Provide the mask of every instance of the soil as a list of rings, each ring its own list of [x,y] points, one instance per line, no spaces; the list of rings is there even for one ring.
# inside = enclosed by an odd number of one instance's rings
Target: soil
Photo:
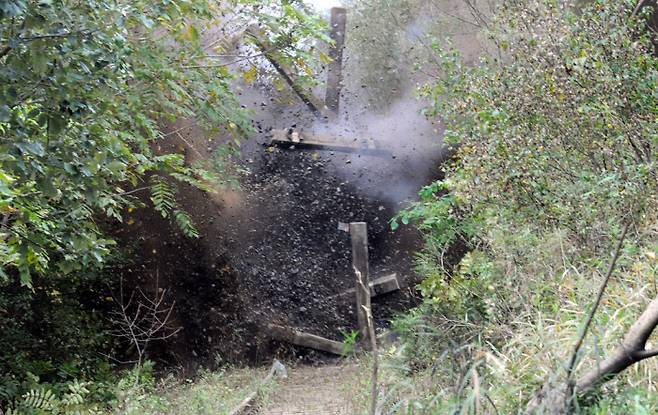
[[[395,312],[407,309],[417,303],[411,288],[415,283],[411,260],[420,238],[411,227],[393,233],[387,223],[395,212],[391,203],[360,194],[357,187],[327,172],[327,159],[310,152],[263,149],[251,173],[243,178],[238,209],[231,207],[224,211],[207,195],[196,189],[188,188],[182,191],[185,208],[192,213],[202,236],[197,240],[184,237],[170,222],[146,208],[133,212],[128,219],[132,225],[119,228],[115,233],[126,242],[135,234],[141,235],[132,249],[136,256],[134,264],[123,269],[126,279],[143,286],[169,289],[170,302],[175,300],[175,312],[171,325],[183,327],[182,331],[166,344],[155,345],[153,358],[194,371],[197,367],[233,362],[261,363],[274,355],[287,358],[295,356],[310,360],[326,359],[326,354],[271,341],[261,328],[268,323],[278,323],[336,340],[342,340],[343,333],[356,329],[355,308],[350,296],[336,296],[354,286],[349,235],[338,229],[338,222],[364,221],[368,223],[371,278],[396,272],[404,286],[402,290],[375,299],[373,307],[377,325],[383,328]]]
[[[358,382],[360,374],[358,365],[354,363],[314,367],[310,366],[301,366],[289,368],[287,379],[278,380],[274,386],[275,390],[271,395],[269,401],[257,408],[257,413],[265,415],[352,415],[357,413],[362,403],[356,401],[357,397],[354,394],[354,388],[359,386]]]
[[[310,333],[337,340],[356,328],[355,306],[350,297],[336,295],[354,287],[349,234],[337,229],[339,222],[365,221],[368,225],[371,279],[394,272],[400,277],[404,289],[373,299],[373,309],[377,327],[385,327],[396,312],[408,309],[417,303],[414,287],[418,281],[413,271],[413,252],[419,247],[420,235],[410,226],[391,232],[388,222],[401,207],[402,193],[414,194],[422,185],[439,176],[440,153],[423,155],[425,168],[402,156],[379,157],[325,151],[268,148],[269,128],[287,128],[298,122],[311,125],[313,120],[304,120],[303,110],[283,110],[261,97],[249,96],[244,103],[263,112],[254,116],[259,133],[246,142],[237,162],[249,170],[249,174],[240,175],[240,189],[224,189],[215,194],[208,194],[186,185],[180,188],[178,198],[183,208],[190,213],[201,235],[198,239],[185,238],[172,223],[147,207],[132,212],[114,232],[118,240],[132,244],[133,261],[120,271],[127,282],[152,290],[167,289],[168,302],[175,304],[170,326],[183,328],[176,336],[152,346],[150,358],[168,367],[180,367],[187,376],[200,367],[212,367],[228,363],[269,364],[273,355],[285,359],[297,358],[313,362],[333,358],[326,354],[277,342],[269,338],[262,328],[269,323],[288,325]],[[160,145],[159,152],[176,152],[187,146],[188,162],[193,163],[196,155],[207,156],[214,148],[207,148],[209,141],[199,130],[189,129],[182,132],[182,141],[172,139]]]

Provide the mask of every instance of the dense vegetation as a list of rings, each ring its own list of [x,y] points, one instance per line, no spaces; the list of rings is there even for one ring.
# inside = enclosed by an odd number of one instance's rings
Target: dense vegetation
[[[446,138],[455,148],[454,162],[446,168],[446,179],[422,190],[419,202],[400,215],[393,223],[414,221],[426,235],[426,246],[418,257],[418,270],[425,278],[420,287],[425,299],[423,306],[396,322],[407,338],[397,370],[413,381],[400,383],[392,396],[402,396],[401,404],[432,413],[515,413],[543,406],[547,413],[648,414],[658,411],[653,378],[658,367],[654,358],[634,365],[609,381],[611,375],[588,385],[583,374],[595,368],[621,344],[630,327],[656,296],[658,187],[656,152],[658,148],[658,61],[653,53],[654,30],[646,27],[652,11],[633,1],[596,0],[581,7],[563,2],[540,0],[525,2],[506,1],[489,22],[486,32],[498,52],[472,65],[465,64],[456,51],[437,41],[434,46],[442,77],[422,88],[421,94],[434,102],[427,114],[440,116],[447,124]],[[454,245],[467,245],[469,252],[455,265],[444,259]],[[547,402],[561,393],[559,402]]]
[[[303,40],[320,34],[324,24],[299,3],[240,0],[221,2],[202,0],[125,1],[5,0],[0,2],[0,407],[29,412],[41,409],[56,413],[99,410],[118,398],[112,386],[111,356],[119,352],[106,315],[116,305],[113,297],[118,277],[112,268],[124,255],[104,229],[107,222],[122,222],[126,213],[148,202],[156,213],[172,220],[188,238],[198,236],[191,218],[176,202],[177,185],[186,184],[209,190],[229,180],[220,159],[202,164],[186,165],[183,153],[164,153],[157,144],[169,135],[165,127],[172,121],[190,119],[202,126],[210,139],[216,133],[237,143],[252,129],[248,112],[240,106],[232,86],[227,59],[247,24],[257,24],[277,49],[283,61],[309,79],[311,51]],[[252,66],[244,65],[245,79],[256,76]],[[220,27],[220,33],[209,42],[206,35]],[[227,152],[222,146],[217,157]]]
[[[466,1],[487,47],[478,61],[457,52],[437,30],[428,40],[419,28],[426,1],[350,1],[354,10],[353,45],[362,49],[356,83],[369,85],[364,102],[381,111],[420,78],[432,78],[418,92],[429,103],[425,114],[444,123],[453,158],[444,167],[446,179],[421,189],[418,201],[391,221],[394,228],[411,222],[423,232],[426,244],[416,258],[423,304],[393,322],[403,344],[385,350],[379,407],[394,412],[450,414],[509,414],[535,410],[551,413],[649,414],[658,412],[655,378],[658,366],[655,335],[640,343],[642,358],[605,377],[596,371],[622,345],[628,347],[629,329],[642,313],[657,307],[658,237],[658,58],[649,2],[634,0],[558,1],[554,0],[500,1],[497,7],[478,10],[482,2]],[[0,0],[0,407],[11,413],[136,413],[224,411],[242,396],[230,393],[249,376],[204,374],[185,396],[154,394],[154,368],[147,355],[148,336],[161,338],[158,310],[143,318],[148,327],[125,343],[119,341],[126,328],[107,317],[125,310],[114,295],[120,287],[116,268],[127,256],[107,232],[108,224],[127,222],[126,213],[142,205],[176,224],[187,238],[199,236],[190,217],[177,203],[177,186],[192,185],[209,192],[231,179],[223,157],[252,130],[248,111],[240,106],[233,86],[236,75],[252,84],[263,69],[239,57],[241,74],[228,68],[244,28],[257,24],[301,83],[313,83],[313,64],[328,60],[308,40],[323,37],[324,25],[298,1],[118,0]],[[178,120],[194,120],[210,138],[219,133],[225,143],[213,159],[190,166],[182,153],[166,153],[158,146],[172,134],[167,125]],[[401,67],[406,59],[417,60],[416,70]],[[454,252],[468,252],[456,261]]]

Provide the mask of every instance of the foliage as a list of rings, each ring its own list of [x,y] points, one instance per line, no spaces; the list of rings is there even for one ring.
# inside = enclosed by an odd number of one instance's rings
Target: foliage
[[[112,413],[129,415],[134,414],[145,415],[161,413],[186,415],[191,413],[198,414],[228,414],[250,393],[254,390],[259,390],[259,402],[266,403],[271,390],[271,385],[261,385],[262,380],[266,375],[266,369],[251,369],[226,367],[216,372],[202,372],[194,379],[176,380],[174,376],[165,377],[159,381],[143,382],[137,387],[133,387],[133,374],[119,382],[116,394],[117,400]]]
[[[104,231],[106,222],[123,220],[124,213],[149,200],[157,213],[177,224],[187,237],[199,236],[192,219],[177,203],[177,187],[185,183],[206,190],[233,181],[229,175],[236,171],[221,153],[195,164],[186,164],[184,154],[166,152],[160,144],[177,135],[167,125],[183,118],[201,127],[209,137],[219,135],[235,147],[252,131],[249,111],[240,105],[232,83],[235,77],[224,54],[234,53],[231,37],[248,24],[258,24],[293,68],[310,78],[304,68],[317,51],[309,47],[312,38],[322,38],[320,20],[297,1],[211,0],[114,1],[92,0],[80,3],[63,0],[0,0],[0,346],[0,373],[8,384],[18,385],[0,398],[0,402],[15,401],[17,409],[44,404],[67,409],[66,391],[46,396],[39,384],[65,385],[77,379],[107,378],[108,365],[98,352],[111,353],[114,343],[107,333],[107,296],[116,281],[112,259],[118,255],[115,243]],[[223,54],[219,65],[213,52]],[[28,381],[33,376],[39,377],[38,383]],[[92,400],[106,399],[93,393]],[[138,197],[148,191],[150,197]]]
[[[294,76],[295,81],[303,87],[311,87],[317,84],[316,78],[320,63],[327,58],[310,39],[318,39],[325,43],[333,42],[326,33],[327,29],[326,21],[320,16],[313,14],[312,10],[302,1],[297,0],[289,1],[270,0],[262,1],[246,1],[241,2],[251,10],[250,14],[257,16],[260,28],[264,28],[268,42],[274,49],[276,56]],[[244,79],[249,83],[253,81],[260,69],[268,78],[277,77],[272,80],[277,86],[278,77],[270,66],[264,63],[265,58],[261,56],[259,65],[258,60],[252,61],[248,64],[249,69],[243,73]],[[263,72],[262,67],[270,69]],[[263,51],[258,51],[257,55],[261,55]]]
[[[96,405],[86,403],[85,401],[90,392],[87,388],[88,384],[84,382],[73,381],[66,384],[66,390],[58,396],[49,389],[32,389],[28,392],[22,395],[7,411],[7,415],[44,414],[56,414],[69,415],[88,414],[90,415],[102,413]]]
[[[583,311],[589,306],[609,259],[609,251],[625,222],[634,226],[596,319],[591,339],[578,357],[581,371],[592,367],[614,348],[648,301],[655,296],[657,171],[658,60],[653,54],[652,36],[645,26],[648,9],[639,9],[635,1],[596,0],[578,8],[566,1],[535,0],[528,2],[504,1],[492,20],[487,33],[499,52],[467,66],[455,50],[434,42],[442,76],[420,90],[432,103],[426,114],[442,117],[447,125],[446,138],[456,151],[455,162],[446,167],[446,179],[423,190],[420,201],[391,222],[414,222],[425,234],[425,247],[417,258],[418,270],[426,277],[419,287],[425,298],[423,306],[395,323],[405,339],[396,363],[400,381],[391,382],[388,406],[406,405],[410,413],[519,413],[531,396],[547,379],[560,380],[578,333]],[[607,383],[600,393],[578,403],[577,413],[652,413],[657,410],[653,385],[647,384],[657,371],[655,358]],[[470,251],[456,262],[444,261],[460,242]]]
[[[201,185],[202,170],[186,166],[181,154],[156,154],[152,144],[164,136],[159,122],[190,116],[212,131],[221,130],[238,138],[251,131],[248,115],[240,106],[230,86],[231,73],[224,67],[205,66],[207,53],[203,41],[203,28],[191,22],[195,19],[218,23],[213,17],[234,6],[243,20],[257,19],[291,61],[299,62],[310,55],[297,47],[319,28],[319,23],[288,2],[277,8],[284,12],[276,17],[277,4],[246,1],[218,4],[202,0],[151,2],[107,2],[99,0],[76,6],[62,1],[5,2],[0,14],[0,43],[2,50],[0,130],[2,134],[1,204],[3,224],[2,249],[2,277],[7,280],[7,270],[18,269],[23,285],[32,285],[32,272],[43,273],[53,268],[65,273],[95,263],[101,263],[113,241],[103,238],[93,216],[99,213],[121,221],[122,211],[136,202],[126,187],[137,187],[146,173],[157,171],[178,181]],[[153,186],[156,209],[166,216],[170,216],[192,237],[196,233],[187,217],[174,206],[173,199],[163,200],[164,181],[155,177]]]
[[[352,330],[348,331],[344,330],[341,330],[341,335],[343,338],[343,349],[341,354],[344,356],[349,356],[354,352],[357,342],[359,334],[359,330]]]
[[[658,78],[657,64],[650,38],[640,16],[630,17],[637,2],[626,1],[615,7],[604,1],[594,2],[583,14],[576,14],[566,3],[536,1],[528,4],[509,2],[498,17],[498,25],[490,36],[500,49],[500,57],[486,58],[476,67],[465,67],[455,52],[435,45],[445,76],[422,92],[435,103],[431,113],[443,116],[450,127],[445,139],[459,146],[459,162],[451,170],[451,186],[464,205],[472,207],[492,206],[538,227],[562,226],[595,248],[624,217],[640,218],[646,208],[650,208],[658,192],[656,185],[656,126]]]

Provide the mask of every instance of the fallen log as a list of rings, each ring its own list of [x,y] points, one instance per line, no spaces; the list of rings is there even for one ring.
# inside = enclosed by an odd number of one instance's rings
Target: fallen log
[[[315,335],[299,331],[293,328],[271,324],[267,324],[267,333],[275,340],[290,343],[299,346],[306,347],[338,355],[343,355],[346,349],[343,343],[328,339]]]

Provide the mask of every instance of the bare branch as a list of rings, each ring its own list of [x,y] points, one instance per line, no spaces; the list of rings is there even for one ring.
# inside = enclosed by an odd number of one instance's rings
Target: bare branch
[[[603,296],[613,272],[620,254],[626,235],[631,223],[627,223],[624,227],[615,249],[613,257],[609,265],[607,272],[601,285],[596,299],[588,316],[572,353],[567,372],[567,383],[572,387],[572,377],[578,357],[581,348],[595,314],[601,302]]]
[[[658,324],[658,296],[652,300],[644,311],[631,327],[623,340],[621,345],[614,350],[611,355],[595,368],[580,378],[576,385],[576,391],[581,394],[587,392],[600,383],[609,379],[634,364],[642,360],[658,355],[658,349],[649,350],[645,350],[646,342]]]
[[[166,304],[167,290],[158,288],[157,277],[153,295],[146,294],[140,287],[135,287],[126,303],[123,288],[123,281],[120,282],[120,291],[119,298],[113,297],[118,309],[111,313],[111,320],[117,327],[111,334],[116,337],[125,341],[135,348],[138,357],[134,362],[137,366],[136,384],[138,381],[140,368],[144,360],[149,343],[158,340],[166,340],[176,335],[182,328],[168,330],[168,325],[175,306],[175,301],[168,306]]]

